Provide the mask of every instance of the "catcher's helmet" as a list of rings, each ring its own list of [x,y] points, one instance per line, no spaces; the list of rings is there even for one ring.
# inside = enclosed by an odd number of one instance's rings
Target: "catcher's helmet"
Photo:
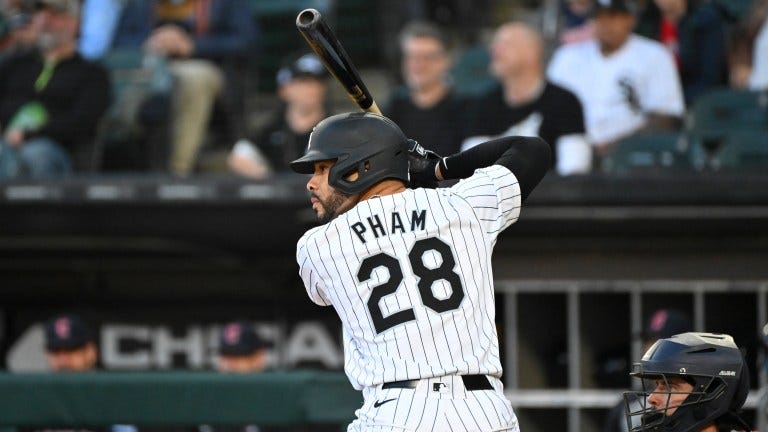
[[[630,375],[643,380],[643,392],[624,392],[627,423],[630,432],[648,431],[671,432],[695,432],[712,423],[727,420],[743,427],[749,427],[737,416],[749,392],[749,380],[748,371],[741,353],[730,335],[690,332],[659,340],[647,351],[639,363],[635,363]],[[668,381],[669,377],[679,377],[691,384],[694,388],[671,415],[665,415],[665,408],[675,408],[667,405],[673,392]],[[647,402],[651,392],[660,395],[666,402],[661,406],[653,406]],[[655,391],[657,382],[663,383],[663,389]]]
[[[384,179],[398,179],[407,183],[409,178],[407,147],[409,141],[399,127],[388,118],[372,113],[355,112],[336,115],[327,118],[316,125],[311,134],[306,154],[302,157],[290,163],[290,167],[300,174],[314,174],[314,163],[323,160],[336,160],[335,164],[330,168],[328,179],[329,184],[341,192],[349,194],[358,194]],[[359,175],[353,182],[344,178],[355,170]]]

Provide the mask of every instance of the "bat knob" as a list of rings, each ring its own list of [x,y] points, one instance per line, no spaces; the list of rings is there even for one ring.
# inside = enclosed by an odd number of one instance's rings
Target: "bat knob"
[[[297,27],[309,27],[320,20],[321,16],[320,12],[318,10],[311,8],[307,8],[299,13],[297,17],[296,22]]]

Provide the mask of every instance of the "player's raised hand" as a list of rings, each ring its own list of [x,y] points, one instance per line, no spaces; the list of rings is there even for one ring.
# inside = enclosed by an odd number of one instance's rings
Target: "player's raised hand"
[[[408,153],[410,178],[409,187],[414,188],[437,188],[437,180],[435,174],[435,166],[442,158],[438,154],[423,147],[414,140],[409,140],[409,146]]]

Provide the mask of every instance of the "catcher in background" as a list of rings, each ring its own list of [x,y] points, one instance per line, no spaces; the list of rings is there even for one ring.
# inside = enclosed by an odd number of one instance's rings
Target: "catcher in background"
[[[736,430],[751,431],[750,426],[738,415],[749,393],[749,377],[744,358],[731,336],[724,334],[700,333],[689,332],[657,341],[634,366],[630,375],[643,381],[643,392],[625,392],[627,426],[630,432],[651,431],[686,432],[716,432],[720,430]]]
[[[296,172],[312,175],[307,184],[312,207],[322,225],[308,231],[298,242],[297,257],[301,276],[311,300],[320,306],[333,306],[342,321],[346,373],[354,387],[363,392],[364,404],[347,430],[476,431],[519,431],[516,415],[503,393],[502,372],[495,322],[495,304],[491,255],[499,234],[518,219],[523,202],[545,174],[551,160],[549,145],[540,138],[512,137],[487,142],[464,152],[443,158],[410,140],[391,119],[368,113],[348,113],[330,117],[319,123],[311,134],[307,153],[290,164]],[[465,179],[450,188],[423,188],[444,179]]]

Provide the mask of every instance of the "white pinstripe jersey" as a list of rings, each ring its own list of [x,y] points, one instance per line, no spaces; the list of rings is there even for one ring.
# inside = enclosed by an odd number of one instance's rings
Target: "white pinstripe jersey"
[[[502,371],[495,322],[495,309],[491,255],[499,233],[518,219],[521,203],[520,188],[514,175],[506,167],[495,165],[475,171],[474,175],[449,188],[431,189],[408,189],[403,192],[365,200],[328,223],[308,231],[298,242],[297,257],[301,275],[310,298],[319,305],[333,305],[342,322],[345,358],[345,372],[356,389],[393,381],[434,377],[455,374],[482,374],[500,376]]]

